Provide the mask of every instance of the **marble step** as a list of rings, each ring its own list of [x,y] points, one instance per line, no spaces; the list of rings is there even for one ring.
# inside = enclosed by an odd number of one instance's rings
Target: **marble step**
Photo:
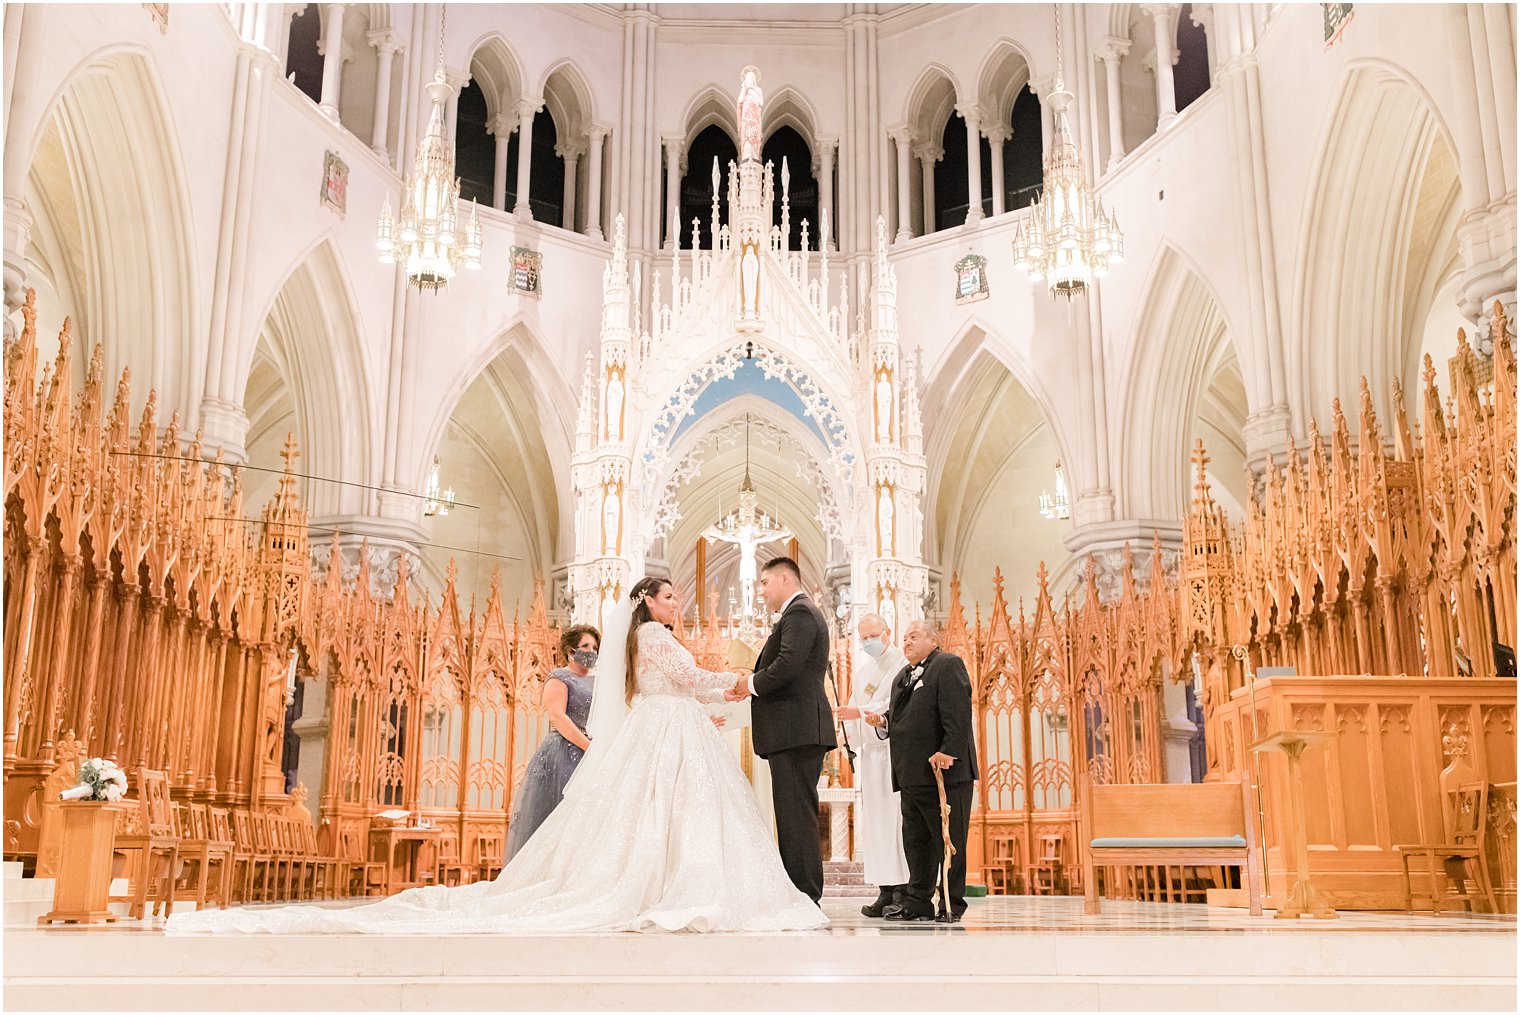
[[[14,879],[22,879],[23,865],[21,861],[3,861],[3,879],[8,882]]]
[[[66,1011],[252,1009],[432,1010],[443,1009],[869,1010],[1332,1009],[1513,1009],[1515,984],[1515,932],[1464,933],[1273,929],[1270,920],[1207,932],[1217,914],[1201,914],[1191,933],[1125,931],[1121,906],[1104,915],[1118,925],[1103,932],[1079,932],[1081,900],[1009,910],[1009,919],[1028,920],[1027,909],[1074,928],[971,934],[930,924],[893,926],[847,914],[854,904],[829,903],[838,931],[787,935],[417,936],[311,935],[248,939],[210,935],[168,939],[155,933],[33,931],[7,934],[4,960],[6,1007]],[[971,913],[999,906],[977,899]]]
[[[35,879],[11,879],[5,883],[4,913],[4,925],[8,927],[21,926],[34,926],[39,918],[52,910],[54,879],[49,878]],[[112,894],[125,894],[128,890],[128,880],[123,878],[114,880],[111,888]],[[124,918],[128,909],[128,903],[109,903],[108,908]]]

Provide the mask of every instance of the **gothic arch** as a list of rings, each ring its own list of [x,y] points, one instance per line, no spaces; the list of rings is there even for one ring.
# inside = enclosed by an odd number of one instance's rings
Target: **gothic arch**
[[[941,362],[945,364],[926,392],[923,415],[937,424],[927,435],[926,457],[929,467],[925,505],[925,555],[947,574],[960,571],[968,599],[991,599],[992,572],[982,562],[995,559],[1015,584],[1033,577],[1041,560],[1054,568],[1069,555],[1060,541],[1070,524],[1042,519],[1037,510],[1039,491],[1051,488],[1057,460],[1074,472],[1060,432],[1058,419],[1016,356],[1010,356],[995,334],[973,321],[962,332]],[[987,551],[971,552],[979,544]]]
[[[370,475],[376,452],[372,438],[375,419],[353,407],[372,407],[355,299],[332,236],[326,236],[300,255],[284,277],[260,315],[258,329],[238,352],[236,381],[232,390],[254,394],[260,404],[244,406],[250,425],[245,444],[252,465],[278,467],[276,455],[287,430],[296,432],[305,459],[303,473],[350,480]],[[329,484],[314,484],[310,496],[315,513],[361,511],[367,501],[360,491]],[[280,405],[273,388],[278,379],[288,392],[288,405]],[[290,412],[290,425],[284,425],[284,412]]]
[[[953,74],[940,64],[930,64],[921,73],[909,94],[903,120],[914,128],[920,141],[937,143],[962,93]]]
[[[716,124],[737,144],[738,130],[735,98],[716,84],[709,84],[695,95],[688,104],[683,116],[686,146],[707,127]]]
[[[772,134],[783,126],[790,126],[805,140],[811,153],[817,133],[817,117],[811,105],[799,92],[789,86],[781,88],[775,95],[767,95],[764,110],[763,138],[768,140]]]
[[[187,408],[197,403],[206,343],[193,340],[200,330],[198,263],[194,255],[183,160],[162,86],[148,58],[135,47],[111,46],[92,53],[64,79],[39,121],[27,154],[27,204],[32,217],[46,220],[43,230],[79,268],[68,287],[79,302],[66,310],[74,318],[76,340],[84,348],[103,342],[108,377],[128,366],[133,367],[135,402],[145,400],[150,387],[158,391],[159,404]]]
[[[1137,344],[1125,374],[1121,411],[1114,419],[1124,421],[1116,454],[1120,498],[1126,517],[1175,521],[1186,515],[1192,484],[1190,456],[1194,436],[1202,436],[1218,466],[1210,470],[1211,481],[1226,503],[1243,501],[1244,426],[1250,412],[1262,408],[1250,398],[1251,382],[1265,378],[1265,358],[1258,349],[1255,359],[1244,357],[1232,337],[1237,334],[1215,289],[1195,263],[1170,244],[1163,244],[1148,279],[1135,331]]]
[[[837,542],[847,545],[854,519],[840,512],[836,477],[832,475],[826,450],[811,433],[799,432],[794,418],[759,395],[745,394],[728,401],[704,415],[701,424],[682,434],[671,457],[676,463],[664,479],[660,508],[649,523],[651,540],[665,537],[665,555],[673,576],[695,570],[691,562],[699,532],[725,509],[732,508],[739,477],[737,460],[725,461],[719,443],[740,440],[745,414],[751,415],[755,432],[755,481],[762,509],[778,513],[804,546],[803,561],[807,585],[821,584],[825,566]],[[709,578],[736,563],[715,546],[709,549]],[[686,510],[678,521],[673,517],[677,498]]]
[[[864,462],[863,448],[849,414],[851,402],[847,391],[838,391],[821,372],[815,371],[775,344],[737,334],[691,358],[678,373],[668,374],[658,390],[651,390],[651,411],[633,449],[635,466],[643,470],[645,494],[653,496],[652,483],[664,469],[682,420],[692,413],[695,402],[710,385],[721,377],[732,377],[737,369],[753,356],[768,378],[779,379],[794,391],[822,433],[832,465],[843,483],[848,483]]]
[[[1389,389],[1395,378],[1411,386],[1425,322],[1416,315],[1430,304],[1432,280],[1451,259],[1456,242],[1456,203],[1460,193],[1455,144],[1429,97],[1406,71],[1383,61],[1360,60],[1350,66],[1328,117],[1304,211],[1299,271],[1294,283],[1299,317],[1286,344],[1284,359],[1295,423],[1301,432],[1310,416],[1326,419],[1333,398],[1350,399],[1366,374],[1378,412],[1389,410]]]
[[[1034,74],[1027,50],[1005,37],[996,42],[984,60],[978,79],[978,102],[982,109],[984,119],[991,123],[1007,124],[1011,118],[1014,103],[1023,87],[1028,84]]]
[[[554,120],[561,140],[584,135],[595,117],[591,90],[584,75],[571,59],[565,58],[554,64],[545,75],[539,90]]]
[[[574,407],[574,393],[544,352],[542,340],[530,323],[519,317],[477,349],[438,399],[436,410],[422,427],[406,480],[423,490],[434,457],[442,458],[441,482],[456,488],[460,501],[477,506],[426,522],[431,542],[462,548],[460,587],[484,595],[492,568],[502,566],[505,586],[525,599],[531,595],[533,578],[546,575],[573,534],[561,510],[562,492],[570,488],[569,466]],[[430,574],[441,575],[449,550],[424,551],[424,565]],[[468,552],[479,544],[481,555]]]
[[[525,94],[525,86],[521,65],[508,42],[500,33],[492,32],[477,40],[471,48],[468,64],[471,77],[478,83],[486,99],[488,122],[498,116],[505,116],[515,121],[516,117],[512,107],[516,100]]]

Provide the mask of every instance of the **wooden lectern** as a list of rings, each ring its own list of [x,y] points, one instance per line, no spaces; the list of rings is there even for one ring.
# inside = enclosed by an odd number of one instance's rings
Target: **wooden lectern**
[[[1294,880],[1287,897],[1276,909],[1276,919],[1295,919],[1305,914],[1324,919],[1336,919],[1338,915],[1333,908],[1320,901],[1310,877],[1301,760],[1302,753],[1310,747],[1334,738],[1334,734],[1322,731],[1287,730],[1275,733],[1251,745],[1252,753],[1279,752],[1287,757],[1290,805],[1288,834],[1292,840],[1293,872]]]

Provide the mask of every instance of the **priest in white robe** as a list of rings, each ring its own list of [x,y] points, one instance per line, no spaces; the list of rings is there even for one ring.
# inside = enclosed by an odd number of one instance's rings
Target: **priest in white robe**
[[[860,618],[856,630],[859,649],[853,663],[853,684],[849,704],[836,709],[838,718],[848,723],[847,732],[852,746],[859,752],[856,761],[856,784],[860,794],[856,825],[862,848],[865,882],[879,886],[878,899],[861,910],[866,917],[882,917],[885,906],[900,902],[909,877],[902,839],[902,817],[898,793],[893,791],[889,741],[877,737],[861,719],[863,709],[878,713],[888,710],[893,679],[908,663],[903,653],[895,644],[888,624],[880,615],[868,614]]]

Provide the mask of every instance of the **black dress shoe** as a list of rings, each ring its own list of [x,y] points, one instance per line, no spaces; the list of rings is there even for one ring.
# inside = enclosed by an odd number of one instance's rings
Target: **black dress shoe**
[[[863,915],[869,918],[881,918],[888,907],[894,904],[893,892],[888,888],[883,887],[879,892],[878,896],[874,902],[862,907],[861,911]]]
[[[939,914],[934,917],[934,921],[938,923],[951,924],[960,922],[961,916],[950,914]]]
[[[900,906],[895,905],[886,908],[884,918],[889,921],[900,922],[929,922],[933,920],[933,916],[912,914]]]

